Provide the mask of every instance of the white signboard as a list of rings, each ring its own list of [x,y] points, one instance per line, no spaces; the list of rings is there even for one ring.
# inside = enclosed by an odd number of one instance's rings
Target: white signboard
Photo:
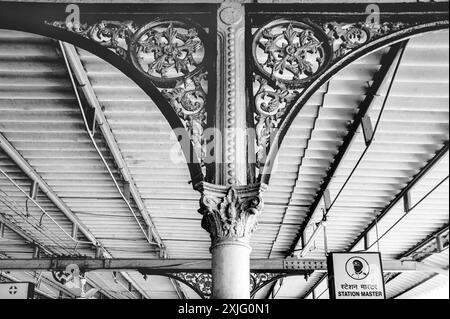
[[[383,274],[380,253],[331,253],[328,260],[328,269],[330,293],[331,299],[385,299],[385,290]]]
[[[23,283],[0,283],[0,299],[25,299],[32,298],[34,293],[34,284],[21,282]]]

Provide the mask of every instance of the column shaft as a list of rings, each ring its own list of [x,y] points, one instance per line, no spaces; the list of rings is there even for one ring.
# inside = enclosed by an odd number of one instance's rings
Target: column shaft
[[[213,288],[213,299],[250,299],[250,256],[251,250],[250,246],[244,244],[236,243],[230,241],[217,245],[212,248],[212,266]]]
[[[257,218],[263,206],[262,199],[260,195],[263,190],[259,184],[242,186],[226,186],[201,183],[198,190],[202,193],[199,212],[203,215],[202,227],[210,233],[211,240],[213,291],[213,299],[250,299],[250,256],[251,250],[250,239],[257,226]]]

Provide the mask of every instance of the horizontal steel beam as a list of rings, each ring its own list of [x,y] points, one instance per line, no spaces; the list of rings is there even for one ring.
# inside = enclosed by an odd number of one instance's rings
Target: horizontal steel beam
[[[124,271],[143,270],[147,274],[156,274],[190,272],[210,272],[211,268],[211,259],[82,259],[56,258],[54,259],[6,259],[0,260],[0,270],[64,270],[68,265],[75,264],[83,271],[110,271],[114,270],[119,271]],[[326,259],[293,259],[255,259],[251,260],[251,271],[257,273],[303,274],[312,271],[327,271]],[[442,269],[433,269],[419,262],[406,260],[383,260],[383,266],[384,272],[437,272],[442,273]]]

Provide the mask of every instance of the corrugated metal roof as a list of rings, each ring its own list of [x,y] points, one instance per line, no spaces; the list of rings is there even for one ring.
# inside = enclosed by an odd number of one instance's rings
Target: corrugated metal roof
[[[449,139],[448,110],[448,89],[449,75],[448,52],[448,31],[427,34],[410,40],[406,49],[379,124],[374,141],[343,190],[341,189],[365,149],[364,137],[360,128],[329,185],[331,201],[336,200],[328,215],[327,228],[328,251],[345,251],[375,218],[378,214],[406,185]],[[306,153],[321,150],[320,134],[328,129],[335,133],[342,131],[341,138],[335,137],[336,144],[325,145],[321,154],[301,164],[298,177],[295,171],[305,153],[301,139],[307,138],[296,130],[297,124],[312,127],[313,120],[305,108],[312,102],[308,103],[294,121],[293,128],[287,135],[284,146],[280,148],[278,168],[274,170],[267,200],[279,199],[284,205],[276,206],[278,217],[282,214],[291,189],[295,186],[288,212],[295,210],[290,226],[286,219],[276,243],[280,250],[276,256],[285,257],[299,229],[335,154],[332,150],[336,150],[348,124],[344,121],[353,117],[351,112],[334,113],[342,122],[342,128],[338,130],[328,121],[327,125],[314,127],[310,145]],[[378,223],[378,233],[380,237],[389,230],[379,242],[382,258],[395,258],[404,253],[449,222],[448,197],[448,153],[411,189],[411,203],[413,208],[406,216],[401,201]],[[330,81],[328,93],[322,95],[323,101],[322,110],[335,107],[334,111],[343,110],[362,98],[355,99],[338,104],[330,89],[346,87],[333,83],[350,83],[343,80],[355,75],[355,81],[359,78],[360,84],[369,82],[372,75],[354,72],[353,68],[358,67],[365,61],[380,61],[380,56],[375,54],[361,60]],[[287,287],[285,291],[281,290],[282,296],[304,296],[322,275],[316,272],[307,282],[286,277]],[[322,234],[317,237],[312,253],[307,254],[308,258],[324,258],[324,242]],[[374,128],[381,109],[381,102],[386,92],[386,87],[369,112]],[[322,219],[323,202],[317,207],[309,226]],[[374,228],[369,234],[371,250],[378,250],[376,231]],[[415,282],[420,280],[421,273],[407,274]],[[413,206],[434,187],[438,187],[417,205]],[[306,229],[306,239],[312,234],[314,228],[310,227]],[[356,86],[348,92],[359,92]],[[279,197],[274,191],[280,186]],[[288,288],[295,281],[295,288]],[[322,115],[319,111],[318,124]],[[375,66],[370,73],[377,71]],[[328,297],[327,292],[321,297]],[[312,100],[316,101],[318,93]],[[363,248],[358,244],[357,249]]]
[[[147,242],[136,221],[115,187],[112,180],[90,140],[84,126],[67,71],[58,51],[57,43],[47,38],[19,32],[0,31],[0,131],[21,155],[30,164],[106,249],[114,257],[150,258],[157,257],[157,247]],[[59,241],[60,248],[45,238],[36,227],[31,227],[25,222],[14,219],[3,204],[2,212],[34,240],[48,246],[54,254],[77,255],[73,249],[74,243],[69,239],[70,245],[63,240]],[[22,187],[28,192],[32,183],[25,175],[2,151],[0,157],[1,167]],[[40,192],[37,200],[69,234],[72,230],[72,223]],[[21,207],[25,207],[25,197],[1,175],[0,185],[5,198]],[[97,133],[95,139],[121,187],[123,187],[118,171],[114,166],[113,160],[102,137]],[[46,233],[58,238],[63,235],[44,217],[42,227],[46,227]],[[8,258],[29,253],[30,248],[15,252],[19,248],[8,244]],[[111,278],[104,274],[98,275],[92,275],[103,284],[111,286]],[[32,218],[39,219],[42,213],[30,205],[29,212]],[[81,246],[77,249],[84,255],[94,256],[96,250],[90,249],[86,250]],[[131,93],[138,97],[135,86]],[[108,98],[114,103],[114,97],[111,93]],[[124,101],[116,98],[116,104],[120,104]],[[170,133],[170,129],[166,125],[165,130]],[[86,240],[83,236],[79,236],[81,240]]]
[[[132,175],[139,192],[166,247],[168,255],[172,258],[208,258],[210,241],[208,233],[200,228],[201,215],[197,213],[199,194],[193,190],[188,169],[175,135],[167,122],[153,101],[133,82],[119,71],[102,60],[86,51],[79,49],[80,57],[100,103],[126,163]]]
[[[120,196],[93,146],[85,129],[68,75],[62,71],[64,65],[54,41],[43,37],[23,34],[17,37],[17,32],[2,31],[0,35],[0,68],[3,80],[0,87],[1,110],[0,127],[3,134],[16,149],[90,230],[94,235],[115,257],[128,256],[130,252],[135,252],[137,256],[150,258],[155,256],[155,247],[149,245],[125,203]],[[120,178],[102,137],[97,134],[96,141],[121,185]],[[27,76],[30,71],[27,67],[30,62],[34,76],[32,81]],[[20,67],[8,71],[11,61]],[[49,73],[53,68],[57,69],[55,73]],[[103,214],[107,208],[109,215]]]
[[[343,139],[347,133],[347,129],[355,114],[360,103],[364,99],[366,91],[374,73],[379,69],[381,59],[386,50],[384,50],[360,60],[350,68],[335,77],[307,102],[295,119],[280,148],[278,158],[278,165],[272,174],[268,192],[264,195],[267,202],[276,202],[282,205],[267,206],[263,212],[262,223],[267,217],[272,215],[272,208],[278,219],[278,225],[283,221],[273,240],[275,240],[270,257],[285,257],[297,234],[314,200]],[[271,238],[266,235],[267,239]]]
[[[442,275],[438,275],[431,273],[420,273],[414,272],[412,273],[403,273],[388,282],[386,286],[386,293],[388,298],[416,298],[424,293],[424,289],[430,290],[433,289],[437,289],[448,284],[448,277],[446,278]],[[426,258],[423,262],[425,264],[448,269],[449,261],[449,255],[448,250],[443,252],[434,254]],[[422,281],[427,280],[424,285],[420,285],[416,288],[412,288],[418,284],[424,282]]]
[[[45,38],[18,32],[0,31],[0,131],[115,258],[158,258],[156,247],[147,242],[133,216],[117,190],[86,132],[67,72],[54,41]],[[377,215],[406,185],[448,140],[448,103],[449,93],[448,32],[439,32],[414,38],[407,46],[378,127],[373,143],[329,212],[327,228],[328,249],[334,251],[346,250]],[[200,227],[201,216],[197,212],[199,194],[193,190],[185,160],[175,137],[166,121],[152,100],[135,84],[116,69],[86,51],[78,49],[79,55],[133,179],[171,258],[209,258],[210,235]],[[295,119],[279,151],[278,162],[273,171],[258,229],[252,238],[253,258],[285,258],[297,235],[346,134],[349,126],[388,49],[384,49],[360,59],[338,74],[311,98]],[[395,205],[378,224],[379,247],[375,242],[377,235],[373,229],[369,234],[372,250],[380,249],[384,258],[396,258],[448,223],[448,161],[448,153],[410,191],[412,205],[418,204],[406,215],[402,203]],[[0,175],[0,212],[31,238],[46,245],[56,254],[72,254],[73,241],[68,238],[58,241],[62,248],[54,245],[54,240],[65,235],[56,225],[44,217],[42,226],[53,239],[46,238],[39,228],[30,226],[29,220],[39,219],[42,212],[32,205],[27,209],[31,217],[20,217],[19,212],[27,211],[26,197],[8,180]],[[363,135],[360,129],[328,186],[333,202],[365,148]],[[129,279],[150,298],[179,298],[170,280],[164,277],[148,276],[146,281],[139,272],[128,272]],[[277,298],[302,298],[323,276],[315,272],[307,281],[302,277],[287,277],[278,292]],[[136,298],[138,294],[114,279],[112,272],[93,272],[88,274],[90,279],[115,298]],[[8,257],[30,258],[32,247],[7,227],[4,237],[0,239],[0,252]],[[429,276],[419,273],[399,275],[387,284],[388,296],[395,296]],[[0,167],[29,193],[31,181],[4,153],[0,151]],[[39,192],[37,202],[70,234],[72,224],[47,197]],[[102,137],[97,133],[94,137],[121,187],[120,175]],[[421,295],[424,289],[440,282],[440,276],[400,296],[411,297]],[[368,113],[375,127],[386,87]],[[426,262],[448,267],[448,252],[426,258]],[[319,236],[309,257],[324,258],[323,237]],[[319,298],[328,298],[325,280],[315,289]],[[319,204],[310,224],[321,219],[323,204]],[[92,256],[95,252],[87,247],[80,247],[78,253]],[[189,298],[199,298],[187,287],[181,285]],[[57,290],[49,286],[48,292],[57,296]],[[17,277],[33,275],[17,272]],[[308,228],[305,235],[311,235],[312,229]],[[179,160],[178,164],[172,160],[175,155]],[[258,295],[266,295],[267,289]]]
[[[24,241],[24,239],[14,232],[7,227],[4,227],[2,236],[0,236],[0,252],[5,255],[11,258],[25,258],[23,259],[30,258],[33,254],[33,249],[28,243]]]

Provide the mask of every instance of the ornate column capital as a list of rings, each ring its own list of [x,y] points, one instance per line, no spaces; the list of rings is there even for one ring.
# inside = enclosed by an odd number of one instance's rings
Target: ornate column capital
[[[233,186],[229,187],[201,182],[197,188],[201,193],[199,214],[203,215],[202,223],[202,227],[210,233],[212,244],[212,248],[223,243],[235,242],[247,245],[249,245],[251,236],[256,229],[258,224],[257,218],[263,207],[263,200],[261,194],[266,188],[265,184],[259,184],[240,186]]]

